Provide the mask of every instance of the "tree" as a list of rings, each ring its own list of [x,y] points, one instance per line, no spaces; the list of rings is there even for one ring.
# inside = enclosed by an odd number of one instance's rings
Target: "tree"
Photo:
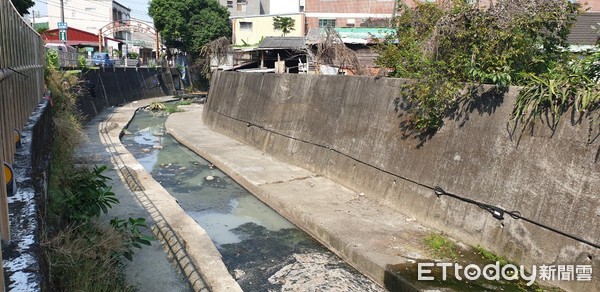
[[[496,0],[492,6],[484,7],[462,0],[452,0],[442,5],[421,2],[413,7],[401,3],[397,16],[391,21],[397,31],[379,48],[379,56],[375,62],[383,68],[390,68],[392,77],[416,79],[420,81],[401,85],[404,107],[409,115],[408,128],[414,128],[421,134],[436,130],[443,125],[444,118],[455,116],[460,103],[468,102],[471,97],[464,89],[464,84],[486,83],[495,85],[502,91],[510,85],[528,86],[536,82],[535,77],[561,73],[567,77],[563,87],[551,88],[547,92],[564,92],[571,81],[582,80],[569,77],[574,75],[566,65],[576,64],[567,49],[567,38],[577,15],[581,12],[580,5],[568,0]],[[531,100],[546,105],[545,95],[524,96],[521,90],[518,102]],[[554,106],[553,112],[561,113],[560,104],[574,99],[565,95],[548,103]],[[522,109],[529,109],[529,105],[520,104],[515,116],[522,116]],[[555,76],[549,76],[550,84],[558,84]],[[587,97],[581,108],[590,107]],[[580,92],[571,85],[576,95]]]
[[[280,30],[283,32],[283,36],[294,30],[295,20],[290,17],[284,17],[276,16],[273,22],[273,26],[275,30]]]
[[[226,8],[221,5],[215,0],[151,0],[149,8],[149,14],[154,20],[155,27],[160,33],[167,46],[183,50],[190,53],[194,59],[200,55],[202,47],[214,40],[224,36],[229,37],[231,34],[231,28],[228,17],[229,13]]]
[[[35,4],[33,0],[11,0],[11,1],[17,10],[21,15],[27,14],[29,13],[28,10],[30,8]]]

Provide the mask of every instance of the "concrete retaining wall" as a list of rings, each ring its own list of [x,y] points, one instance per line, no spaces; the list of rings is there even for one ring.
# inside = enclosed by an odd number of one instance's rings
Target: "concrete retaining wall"
[[[3,263],[7,280],[6,284],[7,290],[24,291],[39,291],[47,279],[44,278],[49,268],[40,252],[39,243],[41,232],[45,232],[44,221],[48,196],[48,189],[50,174],[50,159],[53,132],[51,110],[48,100],[43,100],[33,112],[22,132],[22,145],[15,154],[14,168],[17,185],[16,193],[8,197],[11,229],[11,240],[7,245],[3,242],[2,251]]]
[[[82,72],[82,90],[77,105],[83,116],[89,119],[93,117],[105,107],[114,106],[142,99],[170,95],[175,95],[175,86],[173,80],[179,78],[179,72],[175,69],[159,68],[155,69],[145,68],[107,68],[109,69],[89,70]]]
[[[283,160],[325,175],[382,203],[471,245],[481,245],[524,265],[577,264],[592,264],[595,271],[600,271],[600,253],[599,249],[506,215],[503,221],[496,220],[484,209],[447,197],[438,198],[429,187],[439,186],[448,192],[511,210],[519,211],[521,215],[596,244],[600,244],[600,146],[598,114],[592,126],[586,119],[574,124],[575,116],[564,117],[554,132],[540,122],[533,131],[520,135],[519,126],[514,134],[508,123],[518,89],[512,87],[505,95],[492,94],[482,89],[472,101],[464,105],[455,119],[449,120],[434,136],[417,138],[406,136],[402,129],[397,105],[402,102],[398,88],[402,80],[385,78],[220,72],[214,76],[204,116],[204,121],[214,129],[260,149]],[[566,288],[580,289],[581,282],[563,282],[554,283]],[[598,276],[590,288],[599,289]]]

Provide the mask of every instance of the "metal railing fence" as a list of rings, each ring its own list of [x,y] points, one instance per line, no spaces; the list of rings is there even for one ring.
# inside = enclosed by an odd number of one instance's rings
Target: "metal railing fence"
[[[7,194],[7,180],[15,177],[9,174],[9,168],[13,165],[18,139],[17,135],[25,125],[32,112],[41,100],[43,93],[45,56],[43,52],[43,42],[40,36],[20,15],[13,6],[10,0],[0,0],[0,236],[3,241],[9,241],[11,237],[9,220]],[[3,273],[0,273],[0,284],[3,291],[4,285]]]

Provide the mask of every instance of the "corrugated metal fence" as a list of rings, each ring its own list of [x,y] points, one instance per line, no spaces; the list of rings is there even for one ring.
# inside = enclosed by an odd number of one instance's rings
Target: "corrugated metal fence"
[[[43,43],[40,37],[15,10],[10,0],[0,0],[0,164],[13,165],[16,146],[15,134],[23,128],[30,115],[41,99],[43,94],[45,57],[43,53]],[[1,166],[0,171],[0,227],[0,235],[3,241],[10,240],[10,234],[7,198],[6,179],[8,178],[5,172],[6,166]],[[4,283],[3,279],[0,279],[0,284]]]

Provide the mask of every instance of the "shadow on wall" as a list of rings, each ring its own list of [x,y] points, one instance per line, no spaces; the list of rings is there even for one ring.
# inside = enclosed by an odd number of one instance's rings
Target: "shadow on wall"
[[[173,94],[174,90],[173,79],[169,68],[112,68],[110,69],[104,69],[83,71],[81,75],[82,83],[77,105],[84,119],[87,120],[91,119],[106,107],[117,106],[133,101],[148,98],[164,96]]]
[[[406,81],[397,79],[338,76],[220,72],[212,79],[210,95],[203,114],[204,122],[214,129],[285,161],[324,175],[395,210],[473,246],[480,245],[491,251],[526,265],[572,262],[577,254],[584,264],[600,265],[597,248],[521,220],[506,219],[500,226],[497,219],[481,208],[459,201],[444,198],[433,201],[434,195],[429,188],[439,186],[450,192],[475,201],[518,211],[525,217],[593,243],[600,243],[600,225],[598,191],[600,187],[600,114],[585,118],[564,116],[552,130],[547,123],[538,122],[531,135],[526,133],[513,137],[507,129],[520,88],[512,87],[501,97],[483,86],[481,95],[464,104],[456,115],[444,121],[444,128],[423,139],[409,139],[399,130],[399,86]],[[576,282],[561,282],[562,286],[576,288]],[[518,124],[517,135],[523,127]]]
[[[465,89],[466,94],[454,103],[449,104],[448,108],[443,114],[443,119],[447,120],[449,119],[458,123],[459,127],[463,127],[469,120],[472,113],[475,113],[480,116],[483,115],[491,116],[504,101],[504,96],[508,90],[500,90],[496,87],[483,85],[473,85]],[[402,134],[402,139],[407,140],[414,139],[419,141],[415,148],[420,148],[437,133],[437,129],[431,129],[424,131],[415,130],[414,122],[408,113],[411,109],[412,105],[405,99],[398,97],[394,99],[395,110],[400,120],[399,127]]]

